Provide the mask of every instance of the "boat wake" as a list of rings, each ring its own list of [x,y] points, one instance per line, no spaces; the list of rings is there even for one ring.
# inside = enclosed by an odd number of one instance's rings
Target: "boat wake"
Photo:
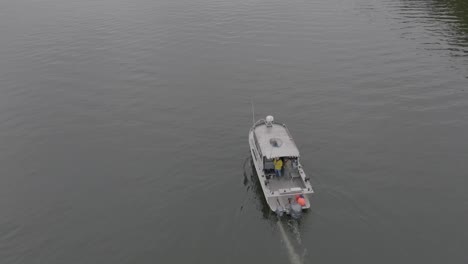
[[[303,263],[302,258],[296,251],[296,250],[293,244],[289,238],[283,226],[282,222],[278,219],[277,224],[278,228],[280,232],[282,239],[288,253],[289,259],[291,264],[301,264]]]

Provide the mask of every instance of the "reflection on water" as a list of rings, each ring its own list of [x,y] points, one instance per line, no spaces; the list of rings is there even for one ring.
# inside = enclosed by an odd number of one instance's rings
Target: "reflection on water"
[[[415,39],[423,42],[425,50],[443,50],[448,51],[449,55],[455,57],[461,57],[468,56],[468,2],[464,0],[434,0],[430,1],[410,0],[405,0],[400,2],[391,1],[386,3],[389,7],[395,8],[402,17],[398,17],[400,29],[404,29],[403,35],[408,38]]]

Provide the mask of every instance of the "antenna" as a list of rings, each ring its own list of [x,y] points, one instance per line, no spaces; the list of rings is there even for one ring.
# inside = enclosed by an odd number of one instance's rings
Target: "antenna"
[[[255,124],[255,117],[254,106],[253,99],[251,99],[252,110],[253,124],[254,126]]]

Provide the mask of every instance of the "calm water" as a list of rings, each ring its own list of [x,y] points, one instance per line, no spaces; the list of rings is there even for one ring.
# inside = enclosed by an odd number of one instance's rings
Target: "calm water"
[[[57,0],[0,0],[0,264],[21,263],[292,263],[468,263],[468,236],[468,32],[468,3],[464,0],[268,0],[112,0],[61,1]],[[312,179],[316,192],[309,211],[300,223],[284,220],[280,223],[265,208],[255,182],[249,158],[247,135],[251,122],[250,99],[255,101],[257,118],[271,114],[288,125],[301,150],[304,167]]]

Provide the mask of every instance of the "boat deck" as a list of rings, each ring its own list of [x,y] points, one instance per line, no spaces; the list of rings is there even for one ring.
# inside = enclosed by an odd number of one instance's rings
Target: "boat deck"
[[[272,190],[276,191],[280,189],[287,189],[295,187],[298,187],[302,189],[306,187],[301,177],[292,177],[284,175],[280,176],[282,177],[277,177],[277,176],[273,174],[270,179],[269,182],[268,186],[270,190]]]

